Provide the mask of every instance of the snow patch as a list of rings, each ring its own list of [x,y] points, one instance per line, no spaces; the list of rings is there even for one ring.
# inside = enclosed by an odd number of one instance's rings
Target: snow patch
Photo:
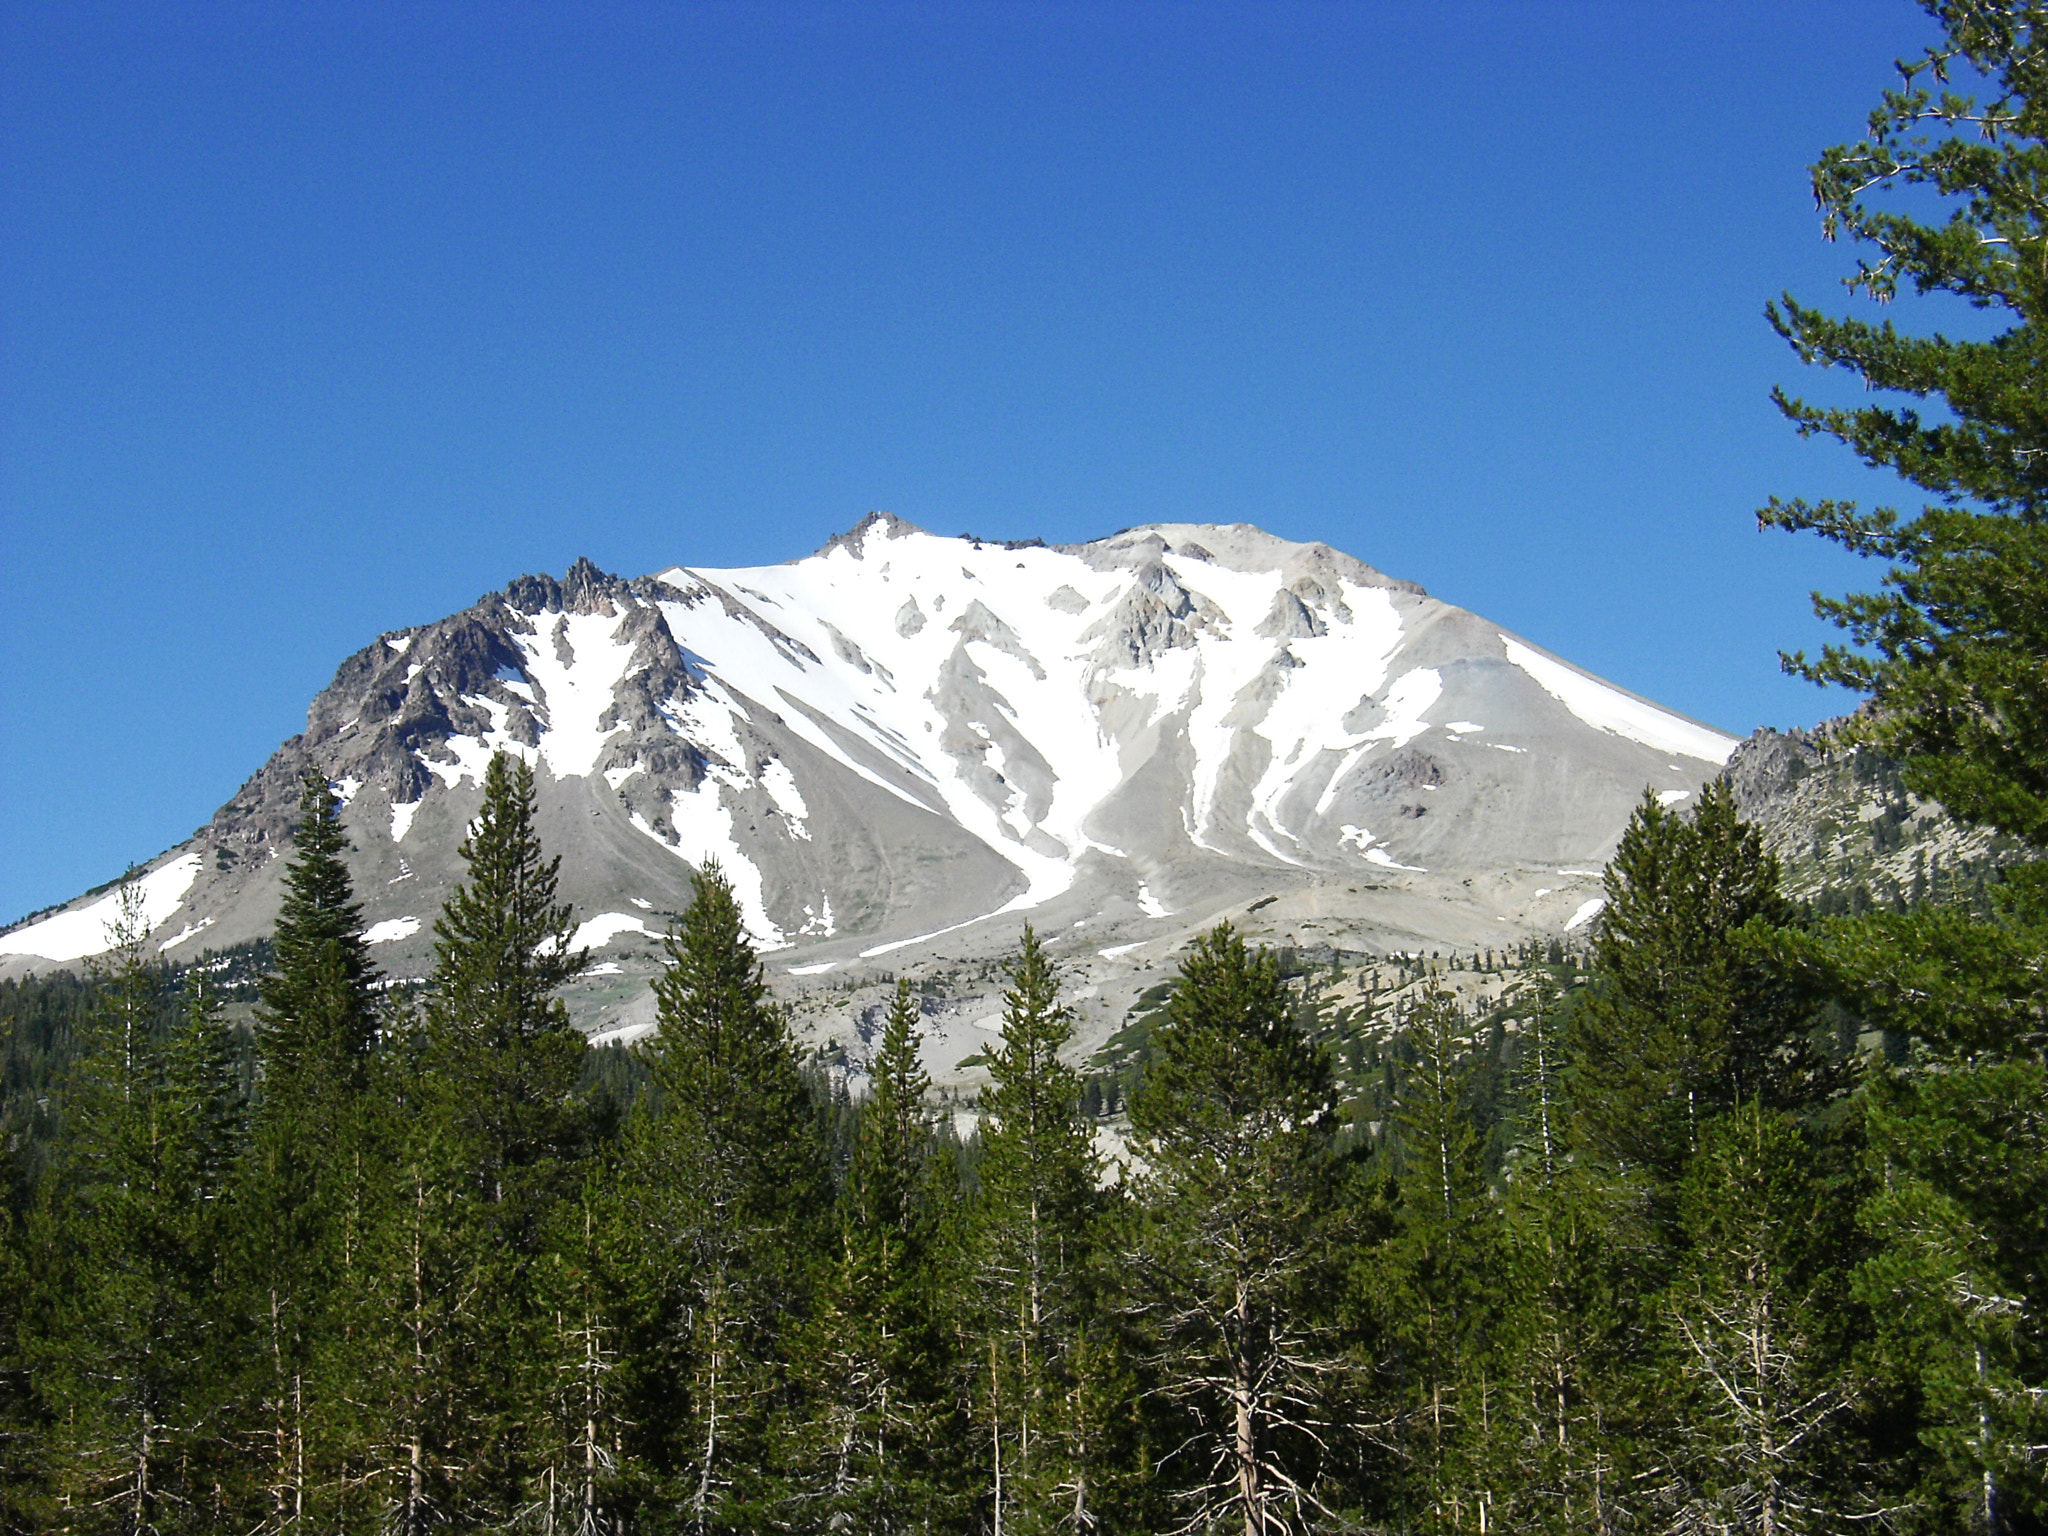
[[[194,923],[188,923],[181,932],[158,946],[159,953],[166,952],[175,947],[182,944],[199,933],[213,925],[216,919],[210,915]]]
[[[605,947],[619,933],[628,932],[655,937],[638,917],[620,913],[602,913],[582,923],[571,938],[569,948],[573,952],[581,949]]]
[[[1395,861],[1384,848],[1375,847],[1365,850],[1365,857],[1367,861],[1376,865],[1394,870],[1410,872],[1428,872],[1424,868],[1417,866],[1410,866]]]
[[[523,673],[538,699],[543,722],[539,755],[557,777],[586,776],[592,772],[607,740],[623,726],[602,727],[600,720],[614,705],[616,685],[627,675],[636,647],[615,637],[624,616],[564,613],[538,616],[539,629],[533,636],[515,636],[524,657]]]
[[[1669,713],[1503,636],[1505,655],[1584,723],[1664,752],[1723,765],[1738,744],[1737,740]]]
[[[85,908],[55,915],[0,938],[0,955],[14,954],[67,962],[103,953],[112,947],[106,928],[119,916],[120,892],[118,888]],[[200,856],[186,854],[139,878],[143,919],[151,930],[161,925],[177,911],[200,870]]]
[[[1599,915],[1604,909],[1606,902],[1605,897],[1595,897],[1582,904],[1564,926],[1566,931],[1575,930]]]
[[[801,977],[822,974],[835,969],[840,962],[829,961],[815,964],[787,967],[787,974]]]
[[[402,940],[420,931],[422,924],[419,918],[410,915],[378,922],[364,932],[364,942],[369,945],[375,945]]]
[[[767,951],[788,947],[789,941],[765,911],[763,877],[758,866],[741,851],[733,837],[731,817],[720,802],[717,779],[706,779],[696,790],[670,793],[670,815],[680,840],[671,845],[637,811],[630,818],[637,829],[699,870],[715,858],[733,891],[757,949]]]
[[[1170,910],[1153,894],[1148,885],[1140,883],[1137,899],[1141,910],[1147,917],[1160,918],[1172,915]]]
[[[466,736],[451,736],[440,745],[456,760],[450,764],[422,756],[421,762],[449,787],[458,786],[466,777],[481,785],[493,754],[493,745],[477,738]],[[515,744],[509,744],[513,750],[523,753],[524,749]]]
[[[1144,941],[1129,943],[1105,948],[1098,951],[1099,956],[1106,959],[1117,959],[1141,947]]]
[[[811,835],[805,823],[809,816],[808,808],[791,771],[779,758],[769,762],[759,777],[759,781],[783,815],[792,835],[804,841],[811,841]]]
[[[1666,808],[1690,797],[1691,791],[1679,789],[1658,792],[1657,799]]]
[[[392,805],[391,834],[394,843],[402,842],[420,807],[420,801]]]

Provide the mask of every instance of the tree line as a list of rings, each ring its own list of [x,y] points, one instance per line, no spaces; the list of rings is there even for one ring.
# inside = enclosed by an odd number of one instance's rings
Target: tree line
[[[1477,1121],[1477,1021],[1426,984],[1399,1020],[1384,1119],[1359,1119],[1274,956],[1223,924],[1187,949],[1114,1159],[1084,1109],[1055,963],[1028,926],[1008,966],[1002,1032],[969,1136],[935,1111],[919,1053],[920,999],[900,980],[859,1099],[815,1070],[770,999],[729,886],[710,868],[672,934],[630,1110],[583,1071],[586,1048],[555,994],[586,963],[532,824],[531,770],[494,760],[422,998],[383,987],[367,955],[330,787],[308,778],[249,1073],[198,968],[165,1028],[161,976],[132,932],[96,979],[84,1051],[60,1089],[63,1130],[5,1212],[0,1447],[9,1528],[42,1531],[1075,1532],[2028,1530],[2047,1516],[2040,1315],[2048,1169],[2037,989],[2023,1006],[1984,963],[1937,998],[1892,985],[1874,949],[1908,925],[2024,956],[2041,931],[2018,881],[2003,926],[1948,908],[1821,923],[1782,897],[1775,863],[1718,785],[1686,816],[1645,797],[1619,847],[1586,985],[1540,985],[1508,1050],[1508,1154],[1488,1156]]]

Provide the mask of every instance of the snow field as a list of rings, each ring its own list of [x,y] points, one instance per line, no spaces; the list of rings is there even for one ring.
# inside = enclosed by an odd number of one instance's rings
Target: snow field
[[[57,914],[0,938],[0,954],[30,956],[55,961],[70,961],[104,953],[113,946],[107,929],[119,916],[122,889],[118,887],[85,908]],[[200,855],[186,854],[139,878],[143,917],[151,931],[176,914],[200,870]]]
[[[1582,722],[1647,746],[1699,761],[1724,764],[1739,742],[1632,697],[1503,636],[1506,659],[1522,669]]]

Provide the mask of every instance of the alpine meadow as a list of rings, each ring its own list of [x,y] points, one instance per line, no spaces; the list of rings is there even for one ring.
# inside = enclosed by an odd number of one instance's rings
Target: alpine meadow
[[[1859,404],[1774,395],[1788,427],[1898,477],[1913,507],[1772,498],[1758,523],[1874,561],[1872,590],[1813,599],[1841,640],[1784,667],[1863,701],[1822,731],[1734,740],[1636,697],[1351,557],[1239,525],[1157,524],[1073,547],[936,537],[882,514],[786,567],[535,578],[352,656],[296,737],[190,843],[0,939],[0,1532],[644,1536],[1294,1536],[1298,1533],[2018,1536],[2048,1527],[2048,9],[2040,0],[1921,0],[1942,36],[1811,173],[1823,234],[1853,254],[1847,310],[1786,293],[1765,314],[1797,360],[1863,385]]]

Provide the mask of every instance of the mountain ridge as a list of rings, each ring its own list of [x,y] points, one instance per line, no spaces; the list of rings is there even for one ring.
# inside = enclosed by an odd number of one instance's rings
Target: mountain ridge
[[[1721,767],[1737,743],[1327,545],[1286,542],[1247,524],[1148,523],[1075,546],[945,537],[877,512],[798,560],[722,571],[677,565],[629,580],[579,558],[562,577],[524,575],[444,620],[388,631],[344,660],[293,736],[195,833],[144,872],[153,943],[163,952],[244,941],[268,932],[303,769],[325,772],[340,793],[375,953],[392,976],[424,975],[438,902],[461,876],[453,857],[492,749],[526,756],[540,781],[540,826],[599,961],[571,1003],[592,1029],[623,1027],[663,926],[686,900],[690,870],[719,858],[782,985],[1009,943],[1027,916],[1086,969],[1129,969],[1172,936],[1261,902],[1260,918],[1361,950],[1497,942],[1585,923],[1600,867],[1645,786],[1681,801]],[[0,934],[0,974],[90,953],[98,903],[83,897]]]

